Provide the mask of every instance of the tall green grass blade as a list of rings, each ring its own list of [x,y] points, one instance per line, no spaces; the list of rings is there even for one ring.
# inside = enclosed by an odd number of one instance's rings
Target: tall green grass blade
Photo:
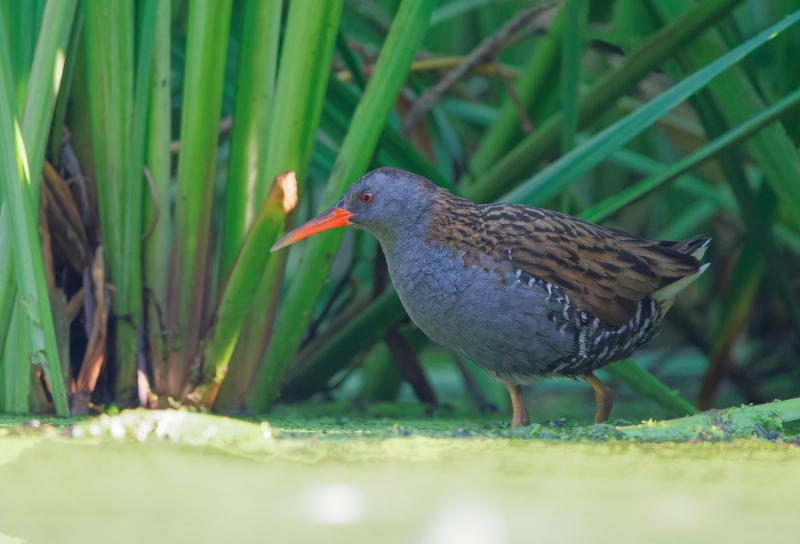
[[[65,54],[65,61],[62,76],[62,80],[56,100],[55,110],[53,116],[53,123],[50,132],[49,156],[52,164],[58,172],[60,168],[62,137],[77,58],[80,50],[83,25],[83,11],[79,9],[74,13],[72,28],[69,34],[69,40]]]
[[[271,336],[285,272],[286,259],[277,254],[272,254],[249,305],[248,316],[241,327],[228,370],[213,407],[216,411],[241,410],[246,409],[246,401],[250,392],[267,346]],[[260,302],[266,304],[261,307]]]
[[[69,41],[77,0],[68,0],[64,2],[49,2],[46,7],[41,22],[39,35],[30,70],[21,128],[27,159],[27,170],[31,176],[29,180],[32,207],[35,217],[39,199],[39,186],[46,145],[65,61],[65,50]],[[59,380],[59,392],[53,391],[53,394],[66,395],[62,369],[69,367],[65,360],[55,372],[54,378]],[[22,377],[23,369],[17,375],[28,382],[29,378]],[[62,415],[69,412],[61,407]],[[52,319],[51,313],[44,319]],[[64,354],[60,353],[59,361]]]
[[[257,0],[247,0],[243,7],[243,24],[237,74],[237,93],[235,97],[228,178],[227,177],[220,269],[222,278],[227,273],[262,202],[256,198],[271,181],[265,177],[263,168],[259,168],[260,158],[266,149],[275,84],[282,3]]]
[[[189,9],[186,67],[181,125],[181,147],[178,164],[173,251],[167,309],[167,325],[173,335],[168,358],[167,393],[175,398],[181,398],[189,379],[189,368],[201,336],[206,305],[205,294],[209,286],[209,273],[211,209],[217,158],[218,127],[222,103],[224,71],[232,5],[231,0],[198,0],[190,4]]]
[[[745,122],[732,129],[695,152],[681,159],[658,174],[647,178],[636,185],[628,188],[585,210],[581,215],[582,219],[592,222],[599,222],[628,205],[637,201],[661,187],[666,183],[679,177],[704,161],[713,157],[721,151],[729,148],[750,138],[778,119],[792,108],[800,105],[800,88]]]
[[[4,345],[0,353],[0,411],[7,413],[27,413],[29,409],[28,401],[30,386],[30,359],[25,355],[27,346],[20,346],[19,339],[24,339],[26,335],[21,323],[17,309],[19,305],[18,292],[14,275],[15,270],[14,259],[8,258],[3,260],[0,288],[0,325],[5,324],[0,330],[0,344]],[[13,84],[14,74],[12,68],[9,50],[10,46],[9,41],[10,33],[6,23],[8,18],[4,10],[6,6],[0,3],[0,70],[8,86],[6,95],[13,96],[15,91]],[[14,247],[4,192],[0,184],[0,240],[3,244],[1,248],[5,255],[13,255]],[[13,102],[14,111],[16,115],[16,102]]]
[[[230,271],[225,280],[220,296],[218,305],[210,319],[213,328],[203,341],[203,357],[200,383],[187,398],[193,404],[209,408],[214,404],[219,388],[225,378],[230,360],[249,306],[270,257],[270,253],[264,250],[275,242],[283,228],[286,210],[293,208],[297,201],[295,176],[291,172],[278,177],[249,229]]]
[[[0,352],[0,404],[0,413],[25,414],[30,413],[31,367],[29,359],[24,356],[28,350],[25,327],[20,315],[20,304],[12,301],[11,311],[7,337],[3,352]]]
[[[141,12],[138,36],[134,37],[133,31],[127,38],[133,40],[137,46],[135,70],[133,64],[128,71],[135,74],[132,84],[133,90],[132,120],[129,126],[128,142],[129,150],[126,175],[121,184],[121,196],[127,205],[121,220],[123,224],[122,237],[122,271],[118,276],[116,313],[126,317],[116,321],[115,349],[117,366],[115,385],[115,399],[126,403],[136,396],[138,383],[137,376],[138,353],[140,349],[140,329],[142,322],[142,265],[143,203],[145,183],[144,166],[153,55],[153,44],[159,0],[142,0],[139,4]],[[131,10],[122,17],[134,17],[135,13]],[[119,301],[125,301],[121,309]]]
[[[99,214],[106,273],[116,290],[112,294],[112,308],[117,317],[115,335],[117,369],[114,394],[117,399],[127,403],[136,393],[137,329],[141,319],[141,265],[139,257],[141,244],[142,148],[133,133],[141,134],[142,96],[136,101],[134,71],[134,3],[130,0],[107,2],[100,0],[84,0],[83,5],[86,58],[93,151]]]
[[[22,133],[28,155],[28,166],[31,173],[31,184],[33,201],[38,210],[40,175],[45,154],[47,140],[57,97],[60,88],[73,19],[76,11],[77,0],[48,1],[45,9],[38,41],[33,59],[28,88],[22,119]]]
[[[165,368],[166,344],[162,329],[162,314],[167,304],[167,283],[171,242],[170,186],[172,157],[170,150],[172,113],[170,79],[170,0],[159,0],[154,31],[152,70],[150,78],[150,96],[149,119],[147,128],[145,164],[152,179],[153,195],[149,186],[144,185],[143,220],[145,229],[152,229],[143,243],[143,284],[147,293],[146,324],[153,362],[153,370],[156,394],[165,393],[166,366]]]
[[[259,165],[259,176],[270,181],[281,172],[295,171],[299,194],[302,198],[309,166],[325,97],[326,83],[328,79],[342,7],[342,0],[332,0],[321,3],[314,0],[294,0],[289,7],[275,92],[275,104],[281,104],[274,111],[270,121],[268,146]],[[238,396],[242,393],[247,394],[263,357],[266,344],[271,334],[288,252],[282,252],[271,258],[250,305],[249,315],[232,357],[236,362],[229,370],[225,382],[235,384],[227,388],[223,383],[219,401],[221,407],[240,407],[245,401]],[[266,195],[268,184],[255,187],[253,202],[262,203]]]
[[[137,37],[136,69],[134,83],[133,121],[131,131],[130,145],[131,149],[130,170],[124,189],[124,197],[130,207],[124,218],[125,222],[124,227],[125,259],[128,272],[127,277],[131,286],[128,290],[128,311],[138,316],[141,302],[141,238],[144,231],[143,218],[143,198],[146,186],[143,168],[145,160],[152,79],[154,37],[160,6],[165,0],[139,0],[142,11],[140,23],[140,31]],[[138,319],[134,317],[134,324],[138,326]]]
[[[402,0],[361,102],[355,113],[321,202],[324,208],[330,206],[350,183],[365,172],[381,133],[383,125],[405,80],[412,61],[425,34],[436,0]],[[248,407],[255,412],[269,410],[278,398],[280,385],[287,367],[296,354],[305,329],[310,320],[312,308],[321,290],[343,232],[330,231],[308,241],[302,265],[295,275],[280,311],[272,339],[265,355],[264,362],[248,402]]]
[[[581,175],[589,170],[655,122],[659,118],[751,52],[779,33],[800,20],[800,10],[789,17],[765,30],[688,77],[637,110],[601,132],[536,175],[523,183],[503,198],[508,201],[535,205],[547,202]]]
[[[610,71],[579,101],[579,126],[584,126],[610,107],[619,97],[633,89],[642,78],[728,13],[743,0],[707,0],[697,4],[694,8],[670,25],[663,28],[637,48],[619,68]],[[555,153],[560,143],[563,126],[563,116],[556,114],[499,160],[489,162],[486,170],[466,192],[466,197],[479,202],[487,202],[495,200],[518,184],[521,179],[540,162]]]
[[[15,87],[15,103],[21,106],[25,101],[37,39],[40,35],[40,25],[47,0],[5,0],[0,6],[5,13],[7,42],[9,47],[9,53],[8,60]]]
[[[131,114],[133,107],[133,2],[126,0],[118,2],[105,2],[101,0],[84,0],[82,4],[84,17],[84,35],[93,153],[95,168],[99,218],[103,241],[106,273],[110,282],[118,288],[126,274],[123,256],[123,222],[125,205],[122,186],[129,171],[129,151],[131,132]],[[117,291],[111,300],[115,311],[121,311],[127,299]]]
[[[9,79],[10,72],[6,48],[0,44],[0,62],[4,66],[0,68],[0,193],[7,204],[11,237],[14,247],[11,257],[14,262],[20,308],[23,313],[20,317],[24,324],[29,345],[28,360],[40,364],[50,385],[57,414],[62,417],[70,415],[62,375],[45,274],[40,240],[37,227],[38,219],[32,199],[25,146],[16,116],[16,100],[14,94],[14,82]],[[6,23],[0,13],[0,25]]]
[[[15,304],[17,290],[14,275],[14,264],[12,259],[6,258],[0,260],[0,364],[14,366],[17,361],[9,361],[3,362],[2,358]],[[0,202],[0,254],[8,256],[13,254],[14,249],[5,202]],[[25,361],[25,367],[30,366]]]
[[[269,143],[265,158],[265,179],[271,180],[280,173],[295,170],[300,194],[304,190],[316,132],[322,110],[341,12],[342,0],[334,0],[322,3],[311,0],[296,0],[290,3],[275,94],[275,103],[281,106],[274,111],[269,136]],[[266,196],[269,186],[262,186],[256,198],[259,205]]]
[[[747,143],[748,149],[764,173],[766,178],[795,222],[795,226],[800,226],[800,158],[794,145],[781,124],[774,124]],[[757,114],[765,107],[757,90],[742,69],[738,67],[723,74],[709,84],[709,89],[729,125],[734,126]],[[691,72],[697,67],[728,55],[726,45],[715,31],[702,37],[679,58],[684,70]],[[651,0],[651,4],[663,19],[670,20],[692,5],[692,1],[680,0]],[[796,21],[800,16],[799,10],[773,27],[779,33],[778,27],[788,21]],[[752,38],[736,49],[752,42]]]

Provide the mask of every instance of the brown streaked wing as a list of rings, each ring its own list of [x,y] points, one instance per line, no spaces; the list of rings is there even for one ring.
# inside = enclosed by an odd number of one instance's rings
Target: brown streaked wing
[[[699,263],[694,257],[675,251],[656,242],[643,239],[618,230],[591,224],[554,211],[507,204],[491,204],[477,207],[481,211],[485,236],[494,257],[510,261],[513,266],[564,289],[578,307],[615,326],[622,326],[634,317],[637,301],[682,278],[698,271]]]

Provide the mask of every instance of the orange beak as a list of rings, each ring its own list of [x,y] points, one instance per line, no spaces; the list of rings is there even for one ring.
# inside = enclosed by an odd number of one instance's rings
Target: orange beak
[[[346,210],[337,207],[333,207],[285,235],[273,245],[270,251],[274,252],[316,233],[333,228],[345,226],[352,224],[349,219],[353,214]]]

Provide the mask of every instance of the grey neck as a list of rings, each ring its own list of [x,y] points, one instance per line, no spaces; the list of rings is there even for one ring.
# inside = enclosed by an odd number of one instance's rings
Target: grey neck
[[[402,246],[405,246],[409,240],[413,240],[422,241],[426,239],[429,228],[429,215],[425,209],[417,214],[408,216],[401,221],[390,222],[374,225],[367,229],[377,238],[385,253],[390,253],[397,250]]]

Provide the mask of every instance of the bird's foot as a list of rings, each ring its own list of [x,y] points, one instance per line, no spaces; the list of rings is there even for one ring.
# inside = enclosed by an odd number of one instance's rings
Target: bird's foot
[[[521,414],[514,414],[512,418],[511,429],[530,425],[530,419],[528,415],[527,410]]]

